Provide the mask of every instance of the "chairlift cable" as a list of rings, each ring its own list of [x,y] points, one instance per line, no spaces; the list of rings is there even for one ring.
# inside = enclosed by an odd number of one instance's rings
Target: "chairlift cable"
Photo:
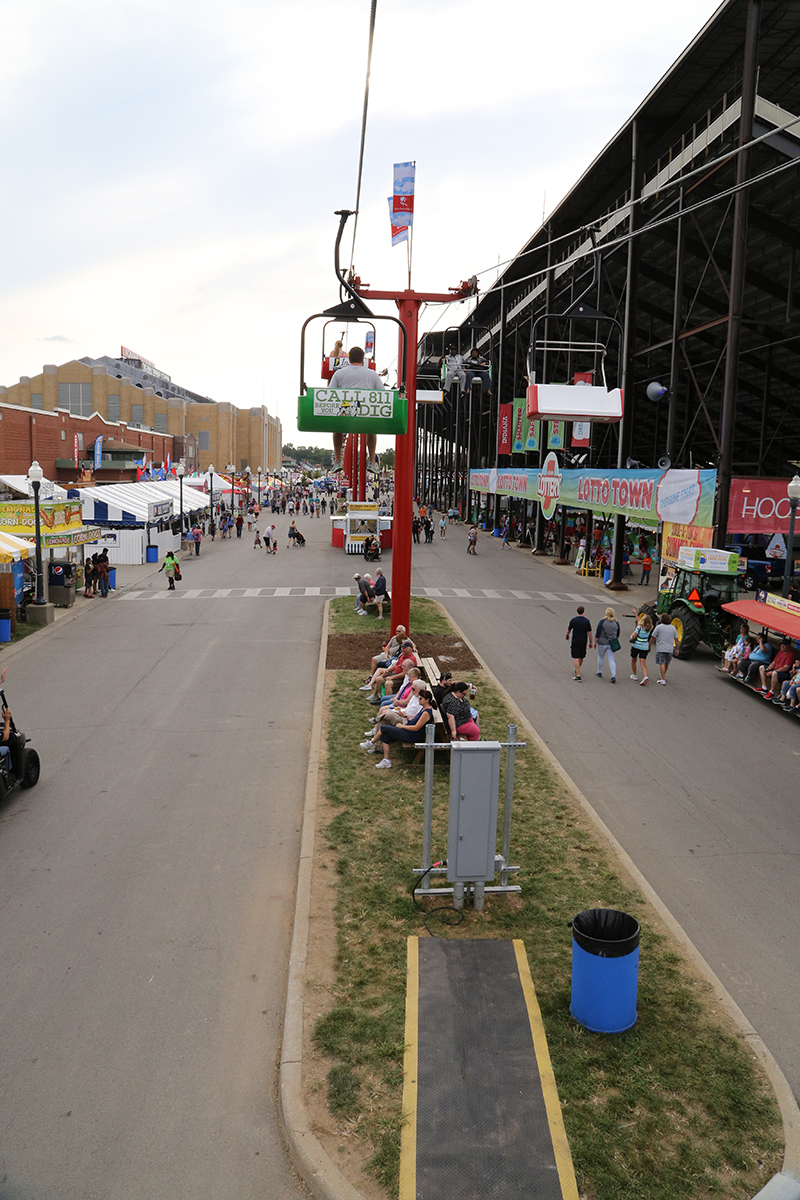
[[[371,65],[377,4],[377,0],[371,0],[367,65],[364,95],[357,183],[350,266],[350,273],[352,274],[354,263],[354,252],[358,219],[360,207],[360,201],[368,108]]]

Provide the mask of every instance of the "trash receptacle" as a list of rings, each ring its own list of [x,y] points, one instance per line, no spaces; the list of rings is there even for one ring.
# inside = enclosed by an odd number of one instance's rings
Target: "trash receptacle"
[[[612,573],[610,568],[605,568],[603,576],[603,583],[607,586],[611,581],[611,575]]]
[[[116,567],[109,567],[109,586],[111,590],[116,590]]]
[[[572,921],[572,986],[570,1012],[580,1023],[593,1032],[618,1033],[631,1028],[637,1021],[637,1001],[640,927],[635,918],[619,910],[593,909],[579,913]]]
[[[11,640],[11,610],[7,609],[0,609],[0,643],[9,643]]]
[[[146,563],[154,563],[158,561],[158,547],[149,545],[146,548]]]

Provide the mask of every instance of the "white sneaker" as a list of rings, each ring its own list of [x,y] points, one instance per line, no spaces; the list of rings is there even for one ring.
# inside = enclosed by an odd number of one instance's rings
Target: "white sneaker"
[[[366,752],[369,754],[378,754],[379,750],[378,746],[371,744],[369,749]]]
[[[633,680],[637,680],[638,676],[635,674],[631,674],[630,677]]]
[[[666,685],[666,680],[664,679],[659,679],[655,682],[660,685]]]
[[[367,749],[372,745],[372,741],[366,740],[359,744],[360,748]]]
[[[378,764],[377,762],[375,769],[388,769],[392,767],[392,763],[390,759],[384,757]]]

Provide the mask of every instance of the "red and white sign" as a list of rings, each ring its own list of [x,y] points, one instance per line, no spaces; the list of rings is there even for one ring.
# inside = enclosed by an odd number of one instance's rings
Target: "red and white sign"
[[[501,403],[499,407],[498,438],[498,453],[503,454],[511,454],[513,445],[512,429],[513,423],[513,405],[510,403]]]
[[[544,517],[548,520],[552,517],[556,509],[560,497],[562,478],[556,453],[549,453],[545,459],[537,480],[537,494]]]
[[[591,442],[591,422],[574,422],[572,425],[572,430],[571,447],[589,447]]]
[[[746,533],[758,533],[771,535],[777,532],[788,533],[791,508],[787,493],[788,479],[734,478],[731,483],[727,532],[731,534]]]

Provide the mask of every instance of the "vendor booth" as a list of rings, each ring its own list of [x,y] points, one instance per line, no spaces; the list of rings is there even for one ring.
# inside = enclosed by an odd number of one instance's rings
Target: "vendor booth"
[[[111,565],[129,564],[136,565],[157,561],[169,550],[177,551],[180,547],[180,485],[177,479],[81,487],[73,490],[80,502],[84,521],[96,527],[92,545],[92,552],[107,548]],[[183,521],[208,515],[209,498],[197,490],[183,486]]]
[[[347,554],[363,554],[365,541],[370,536],[378,540],[381,550],[390,549],[392,545],[392,518],[379,514],[379,505],[368,502],[348,501],[346,511],[340,511],[331,517],[332,537],[332,545],[336,548],[343,548]]]
[[[85,547],[100,531],[94,526],[87,526],[83,522],[80,504],[71,499],[60,502],[40,504],[40,531],[44,576],[44,596],[54,604],[70,607],[74,600],[76,586],[81,586]],[[26,500],[0,503],[0,531],[23,540],[31,549],[31,560],[35,541],[35,503]],[[24,584],[21,580],[22,571],[18,569],[17,604],[23,601]],[[51,584],[57,589],[53,596],[48,595]]]

